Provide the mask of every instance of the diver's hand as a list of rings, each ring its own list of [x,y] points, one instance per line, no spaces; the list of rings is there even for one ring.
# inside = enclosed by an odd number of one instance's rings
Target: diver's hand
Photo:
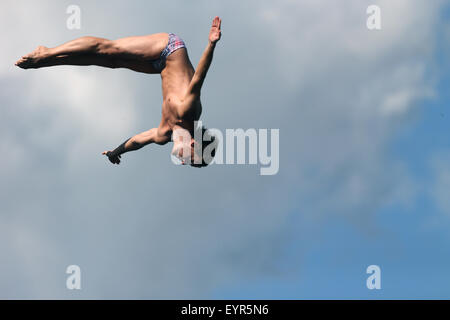
[[[220,40],[221,36],[221,20],[217,15],[213,20],[209,35],[209,41],[213,44]]]
[[[101,154],[107,156],[110,162],[114,164],[120,164],[121,160],[120,161],[121,157],[120,155],[116,156],[115,156],[111,154],[113,152],[109,151],[105,151]]]

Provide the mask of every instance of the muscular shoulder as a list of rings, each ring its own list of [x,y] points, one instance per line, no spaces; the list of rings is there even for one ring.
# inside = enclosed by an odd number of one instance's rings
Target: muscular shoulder
[[[182,118],[185,119],[187,118],[193,120],[198,120],[200,116],[202,109],[202,107],[199,95],[189,94],[187,94],[181,102],[180,106],[179,107],[179,112]]]
[[[164,145],[171,141],[171,130],[166,126],[162,127],[155,128],[154,138],[153,138],[155,143],[160,145]]]

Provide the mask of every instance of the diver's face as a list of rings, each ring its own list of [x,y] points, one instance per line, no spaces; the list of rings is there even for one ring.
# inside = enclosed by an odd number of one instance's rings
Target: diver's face
[[[183,141],[175,142],[171,154],[176,157],[180,160],[182,165],[191,164],[191,163],[195,163],[195,161],[200,161],[201,164],[201,158],[195,151],[197,143],[194,139],[190,139],[192,140],[189,142],[183,143]]]

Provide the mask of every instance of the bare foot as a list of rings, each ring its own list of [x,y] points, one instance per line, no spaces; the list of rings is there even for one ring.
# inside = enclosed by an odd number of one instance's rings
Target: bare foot
[[[15,63],[15,65],[19,67],[24,69],[35,68],[39,68],[41,62],[47,57],[49,49],[48,48],[43,46],[40,46],[32,52],[24,56]]]
[[[118,156],[111,156],[111,151],[106,151],[102,152],[102,155],[106,155],[111,163],[116,164],[120,164],[121,160],[120,161],[121,157],[120,155]]]

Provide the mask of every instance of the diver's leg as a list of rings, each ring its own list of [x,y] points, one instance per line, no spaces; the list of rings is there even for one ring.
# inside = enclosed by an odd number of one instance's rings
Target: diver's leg
[[[24,69],[46,67],[60,65],[96,65],[111,68],[128,68],[136,71],[148,73],[157,73],[150,62],[150,60],[157,59],[167,43],[168,36],[164,33],[145,36],[140,36],[124,38],[112,41],[107,39],[92,37],[83,37],[69,42],[54,48],[39,47],[31,53],[21,58],[16,65]]]
[[[81,59],[85,61],[78,61],[80,57],[86,57],[100,56],[103,45],[107,44],[110,40],[94,37],[81,37],[54,48],[49,48],[42,46],[40,46],[35,50],[27,55],[23,56],[20,60],[16,62],[16,65],[24,69],[45,67],[49,66],[67,64],[90,65],[89,60]]]

